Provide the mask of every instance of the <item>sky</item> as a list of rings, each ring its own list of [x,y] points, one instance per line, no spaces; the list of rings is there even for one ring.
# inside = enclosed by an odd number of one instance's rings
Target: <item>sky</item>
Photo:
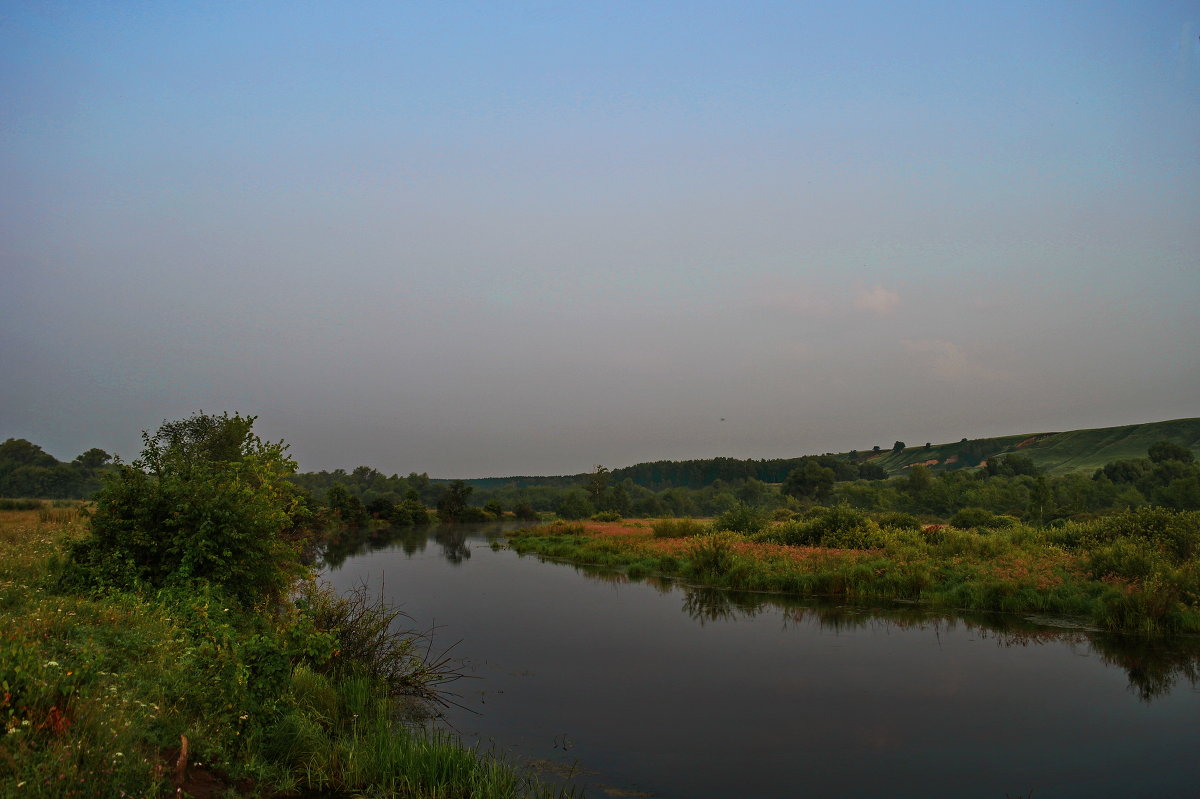
[[[142,431],[200,411],[256,414],[259,435],[288,442],[302,470],[372,467],[444,477],[568,474],[653,460],[715,457],[769,458],[1200,416],[1200,5],[1195,2],[270,2],[0,2],[0,439],[25,437],[65,461],[93,446],[134,459]]]

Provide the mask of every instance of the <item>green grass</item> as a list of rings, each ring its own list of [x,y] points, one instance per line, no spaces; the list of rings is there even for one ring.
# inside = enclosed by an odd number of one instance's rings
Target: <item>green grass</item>
[[[550,795],[550,790],[498,760],[465,747],[450,734],[398,721],[398,691],[416,694],[438,675],[420,672],[438,664],[406,659],[411,646],[385,629],[389,610],[365,602],[343,610],[344,624],[358,631],[333,637],[305,622],[321,615],[288,608],[241,612],[212,592],[139,594],[127,592],[71,593],[57,587],[58,559],[65,542],[83,535],[87,521],[75,508],[43,509],[0,512],[0,772],[0,796],[67,797],[175,796],[175,765],[183,735],[188,741],[186,792],[204,781],[231,795],[265,796],[309,794],[427,797],[514,797]],[[361,655],[328,658],[334,641],[361,650]]]

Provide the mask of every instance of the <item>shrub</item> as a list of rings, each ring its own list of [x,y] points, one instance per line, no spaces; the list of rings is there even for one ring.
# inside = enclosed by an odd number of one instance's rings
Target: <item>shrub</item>
[[[1174,561],[1181,562],[1200,554],[1200,511],[1175,511],[1158,507],[1145,507],[1101,518],[1093,522],[1081,525],[1083,531],[1080,540],[1086,546],[1095,547],[1124,538],[1133,538],[1149,542]]]
[[[713,529],[749,534],[759,533],[767,525],[769,517],[768,512],[761,508],[755,507],[739,502],[731,508],[717,517],[713,523]]]
[[[708,525],[690,518],[678,519],[661,519],[653,522],[652,529],[654,536],[660,538],[672,538],[693,537],[710,533],[711,529]]]
[[[602,511],[591,516],[592,521],[605,522],[619,522],[623,520],[623,516],[618,511],[607,510],[609,511]]]
[[[699,537],[691,546],[688,553],[690,558],[692,573],[702,576],[720,576],[728,573],[735,560],[733,544],[741,538],[731,532],[718,532]]]
[[[250,432],[255,417],[198,415],[182,421],[163,424],[153,436],[143,432],[144,449],[140,459],[111,470],[95,500],[89,536],[71,547],[65,577],[68,582],[96,587],[165,586],[200,581],[216,585],[244,604],[280,597],[305,569],[300,563],[298,525],[307,514],[296,488],[285,478],[294,471],[295,463],[285,455],[286,445],[266,443]]]

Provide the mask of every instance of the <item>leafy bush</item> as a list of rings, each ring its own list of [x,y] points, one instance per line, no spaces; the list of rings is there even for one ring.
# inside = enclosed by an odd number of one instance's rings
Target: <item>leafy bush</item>
[[[199,581],[217,585],[243,604],[281,597],[304,569],[298,558],[299,524],[307,512],[296,488],[286,478],[296,468],[282,444],[266,443],[250,432],[255,417],[198,415],[182,421],[163,424],[153,436],[143,432],[144,449],[140,459],[111,471],[96,498],[89,536],[71,547],[65,577],[68,583],[97,587],[169,586]]]
[[[694,537],[712,532],[710,526],[701,522],[688,518],[679,519],[672,518],[653,521],[652,528],[654,536],[660,538],[671,538]]]
[[[767,524],[769,519],[768,511],[759,507],[755,507],[739,502],[730,509],[716,517],[713,523],[713,529],[722,530],[746,534],[760,533]]]
[[[886,545],[887,539],[878,525],[863,512],[845,505],[815,509],[806,520],[786,522],[765,532],[755,539],[792,546],[817,546],[834,548],[857,549],[879,548]]]
[[[1079,542],[1086,547],[1094,548],[1126,538],[1138,539],[1150,543],[1174,562],[1179,562],[1196,557],[1200,552],[1200,511],[1177,511],[1156,507],[1145,507],[1100,518],[1092,522],[1079,525],[1083,529],[1078,537]]]
[[[592,521],[605,522],[618,522],[622,521],[624,517],[619,512],[610,510],[608,511],[602,511],[591,516]]]

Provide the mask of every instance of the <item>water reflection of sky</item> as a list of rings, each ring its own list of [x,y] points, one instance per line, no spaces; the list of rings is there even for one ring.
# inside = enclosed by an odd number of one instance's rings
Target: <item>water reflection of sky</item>
[[[340,587],[385,580],[389,596],[422,624],[434,624],[477,679],[468,681],[460,701],[476,714],[452,708],[446,719],[467,736],[523,759],[579,764],[596,773],[589,782],[664,796],[875,796],[1054,795],[1188,795],[1200,771],[1191,753],[1199,701],[1196,646],[1141,643],[1088,632],[1041,627],[1016,617],[931,615],[910,606],[881,611],[628,580],[610,573],[597,578],[577,569],[490,548],[499,530],[463,527],[371,537],[356,556],[346,551],[328,577]]]

